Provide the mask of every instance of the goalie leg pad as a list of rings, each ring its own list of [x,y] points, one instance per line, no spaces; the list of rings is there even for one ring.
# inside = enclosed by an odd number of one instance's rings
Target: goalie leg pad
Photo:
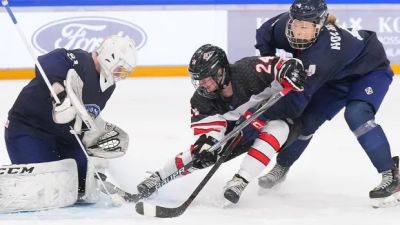
[[[28,211],[32,211],[48,209],[64,207],[72,205],[77,201],[78,191],[78,179],[77,166],[75,160],[71,159],[65,159],[63,160],[43,163],[21,164],[17,164],[0,167],[0,213]]]
[[[85,181],[85,192],[79,197],[79,202],[84,203],[97,203],[101,202],[106,205],[110,204],[113,206],[121,206],[125,200],[117,192],[114,185],[108,181],[105,181],[106,177],[105,175],[105,171],[108,167],[108,161],[109,160],[95,157],[91,157],[88,161],[86,178]],[[97,171],[99,176],[97,176],[96,170]]]
[[[99,194],[99,189],[97,183],[94,176],[95,174],[95,169],[96,171],[95,165],[92,164],[94,163],[89,163],[89,159],[87,162],[87,169],[85,181],[85,192],[79,197],[79,201],[85,203],[94,203],[98,202],[100,198]]]

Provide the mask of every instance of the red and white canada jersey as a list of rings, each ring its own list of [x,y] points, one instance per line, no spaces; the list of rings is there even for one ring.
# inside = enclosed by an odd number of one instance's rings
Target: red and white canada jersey
[[[221,97],[214,99],[207,98],[195,92],[191,99],[191,105],[192,123],[199,121],[207,117],[219,114],[226,120],[236,120],[247,110],[258,105],[262,101],[266,100],[275,93],[282,89],[281,85],[276,80],[278,70],[284,61],[278,57],[258,57],[246,57],[230,65],[230,74],[233,91],[233,95],[231,98],[227,99]]]

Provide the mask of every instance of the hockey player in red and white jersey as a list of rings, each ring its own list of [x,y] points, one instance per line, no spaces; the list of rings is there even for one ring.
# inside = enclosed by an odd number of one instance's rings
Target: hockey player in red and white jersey
[[[194,144],[186,151],[178,154],[161,169],[155,172],[137,186],[138,191],[142,197],[148,197],[160,187],[171,180],[171,174],[178,176],[185,175],[197,169],[201,169],[214,164],[224,148],[211,152],[207,150],[225,136],[235,125],[239,119],[251,115],[251,111],[255,109],[264,100],[288,86],[300,92],[303,88],[306,75],[301,61],[297,59],[285,59],[277,57],[246,57],[230,65],[223,49],[213,45],[207,44],[200,47],[192,56],[189,66],[189,71],[196,90],[191,99],[191,127],[194,132]],[[271,159],[286,141],[289,134],[289,125],[286,121],[280,120],[265,121],[260,117],[243,130],[243,136],[229,157],[231,159],[247,151],[247,156],[245,157],[237,174],[226,184],[224,197],[232,202],[237,203],[242,192],[249,182],[259,175]],[[190,168],[184,166],[191,164]]]

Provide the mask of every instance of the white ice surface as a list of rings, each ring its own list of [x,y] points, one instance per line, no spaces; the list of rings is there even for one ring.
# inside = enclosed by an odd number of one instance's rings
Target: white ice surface
[[[380,178],[364,152],[347,126],[341,111],[335,119],[323,125],[314,137],[313,141],[300,159],[292,168],[285,182],[280,186],[261,196],[257,194],[257,182],[250,184],[237,206],[223,209],[222,188],[238,169],[242,157],[231,161],[222,166],[189,208],[181,217],[170,219],[147,218],[137,214],[134,210],[134,205],[128,204],[120,208],[113,208],[100,204],[89,206],[78,206],[48,211],[0,215],[0,225],[28,224],[57,225],[82,224],[80,225],[127,224],[183,224],[256,225],[260,224],[277,225],[359,225],[379,225],[400,224],[400,207],[381,209],[372,209],[368,197],[368,191],[380,182]],[[124,158],[111,160],[111,173],[122,187],[133,192],[137,183],[146,176],[145,171],[157,169],[178,152],[186,150],[191,142],[191,133],[189,127],[189,100],[193,90],[189,78],[159,78],[155,79],[130,79],[120,82],[114,94],[107,105],[103,115],[105,119],[117,124],[130,134],[131,142],[129,151]],[[393,155],[399,155],[400,99],[400,81],[396,77],[377,116],[377,122],[381,124],[387,135],[392,148]],[[160,191],[151,201],[167,206],[177,206],[187,198],[207,172],[201,171],[171,183]],[[0,81],[0,89],[3,93],[0,97],[0,117],[5,122],[7,113],[21,89],[28,81]],[[4,141],[0,141],[0,164],[9,163]],[[3,128],[0,134],[3,137]]]

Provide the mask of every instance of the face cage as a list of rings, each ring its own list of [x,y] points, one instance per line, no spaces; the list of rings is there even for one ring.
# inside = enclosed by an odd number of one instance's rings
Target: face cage
[[[117,82],[124,79],[129,76],[129,75],[132,70],[132,68],[124,62],[121,60],[110,70],[112,71],[112,75],[114,79],[115,82]]]
[[[218,90],[214,92],[208,92],[206,88],[200,86],[200,80],[195,80],[192,75],[191,81],[197,93],[204,97],[211,99],[213,99],[217,98],[217,93],[216,93]]]
[[[285,33],[288,41],[291,47],[295,49],[303,50],[308,48],[316,41],[319,34],[323,25],[324,21],[323,19],[319,24],[315,24],[315,30],[314,37],[311,39],[310,40],[302,39],[295,38],[294,32],[292,26],[294,19],[290,18],[287,23],[286,26]]]
[[[189,71],[189,72],[191,76],[192,83],[196,91],[202,96],[210,99],[214,99],[217,98],[219,91],[222,90],[223,86],[225,82],[227,70],[221,67],[219,67],[212,70],[216,72],[216,75],[212,75],[208,76],[211,77],[216,83],[218,87],[217,91],[211,92],[207,91],[207,89],[203,87],[200,86],[200,79],[196,79],[194,78],[198,78],[201,76],[197,73],[193,73]],[[222,73],[220,74],[217,72],[221,69],[222,69]],[[202,79],[206,78],[208,77],[202,77],[204,78]]]

